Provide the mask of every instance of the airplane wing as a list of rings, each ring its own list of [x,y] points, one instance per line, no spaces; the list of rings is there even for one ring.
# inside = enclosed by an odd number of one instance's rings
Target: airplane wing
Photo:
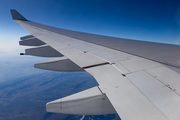
[[[34,67],[36,68],[59,71],[71,72],[76,71],[86,71],[92,75],[96,79],[99,84],[100,85],[84,91],[47,103],[46,108],[47,112],[63,113],[67,114],[86,115],[97,115],[118,113],[122,120],[180,120],[180,45],[174,45],[140,41],[97,35],[62,29],[49,26],[30,21],[25,18],[15,10],[11,10],[13,20],[30,33],[30,35],[21,38],[20,45],[33,46],[37,46],[34,48],[25,49],[25,53],[21,53],[21,55],[29,55],[45,57],[57,57],[59,58],[44,62],[35,64]]]

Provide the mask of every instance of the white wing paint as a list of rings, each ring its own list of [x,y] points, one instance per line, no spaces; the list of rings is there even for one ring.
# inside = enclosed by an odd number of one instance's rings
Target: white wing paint
[[[52,54],[59,55],[61,58],[41,63],[35,64],[36,69],[37,68],[60,71],[86,71],[92,75],[96,79],[99,84],[99,86],[80,92],[76,94],[47,103],[46,108],[47,112],[51,112],[84,115],[96,115],[118,113],[122,120],[180,120],[180,66],[179,62],[180,54],[180,46],[176,45],[172,45],[139,41],[123,39],[90,34],[61,29],[52,27],[29,21],[21,15],[15,10],[11,10],[14,21],[28,31],[32,35],[26,36],[21,38],[22,42],[19,42],[24,45],[28,45],[41,46],[39,47],[28,50],[30,55],[53,57]],[[51,51],[39,49],[46,46],[52,48],[55,52]],[[37,52],[30,52],[34,50]],[[38,52],[38,55],[34,54]]]

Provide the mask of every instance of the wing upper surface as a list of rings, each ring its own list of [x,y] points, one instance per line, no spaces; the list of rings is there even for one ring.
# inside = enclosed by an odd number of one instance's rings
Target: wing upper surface
[[[81,68],[93,75],[99,84],[101,94],[105,94],[113,106],[116,111],[120,116],[124,120],[167,120],[180,120],[180,115],[179,113],[180,109],[180,79],[180,74],[168,68],[164,64],[179,68],[179,63],[178,63],[180,52],[179,50],[180,46],[146,42],[137,41],[107,37],[72,31],[60,29],[36,23],[30,21],[14,20],[25,29],[32,35],[45,43],[50,46],[57,51],[65,56]],[[81,98],[81,93],[77,95]],[[56,104],[62,104],[57,102],[56,102]]]
[[[41,29],[46,30],[66,36],[73,38],[74,38],[87,42],[96,44],[102,46],[106,47],[120,51],[134,55],[142,57],[148,59],[158,62],[175,67],[180,68],[179,59],[180,61],[180,46],[178,45],[173,45],[167,44],[157,43],[142,41],[134,40],[119,38],[110,37],[106,36],[98,35],[87,33],[85,33],[74,31],[62,29],[48,26],[33,22],[25,21],[23,21],[31,26],[36,26],[36,27]]]

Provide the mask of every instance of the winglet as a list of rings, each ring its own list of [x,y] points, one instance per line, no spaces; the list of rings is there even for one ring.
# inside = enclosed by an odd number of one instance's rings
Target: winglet
[[[23,17],[20,13],[13,9],[10,10],[12,15],[13,20],[18,20],[27,21],[27,19]]]

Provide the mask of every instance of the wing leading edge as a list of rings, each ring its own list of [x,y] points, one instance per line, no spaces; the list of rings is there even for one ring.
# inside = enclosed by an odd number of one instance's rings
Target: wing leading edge
[[[11,10],[12,15],[14,20],[31,34],[30,36],[23,37],[23,39],[28,40],[36,38],[44,43],[40,47],[48,46],[50,47],[61,55],[59,59],[46,62],[34,65],[38,68],[61,71],[84,70],[92,74],[99,84],[97,87],[54,101],[47,103],[46,108],[48,112],[53,112],[71,114],[84,114],[88,115],[109,114],[117,112],[123,120],[176,120],[180,119],[179,110],[180,112],[180,74],[178,73],[180,66],[178,62],[180,53],[180,46],[156,43],[138,41],[102,36],[90,34],[56,28],[52,27],[29,21],[21,15],[16,10]],[[39,54],[45,54],[43,50],[34,49],[38,50]],[[167,65],[178,70],[176,72],[165,65]],[[87,111],[86,107],[92,108]],[[65,69],[67,67],[70,69]]]

